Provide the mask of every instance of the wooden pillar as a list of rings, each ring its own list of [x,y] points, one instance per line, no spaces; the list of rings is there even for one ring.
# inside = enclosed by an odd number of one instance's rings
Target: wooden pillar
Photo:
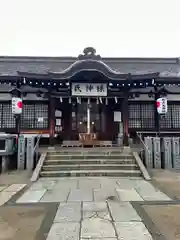
[[[20,131],[21,123],[21,115],[19,114],[14,116],[15,117],[16,131],[18,138],[19,138],[20,133],[21,129]],[[16,83],[16,88],[17,89],[13,90],[12,94],[16,97],[21,98],[21,92],[19,91],[20,87],[20,83],[18,80]]]
[[[72,129],[72,124],[73,126],[72,121],[77,118],[73,117],[75,118],[72,118],[72,112],[76,112],[76,110],[75,105],[74,107],[72,103],[69,103],[68,99],[63,99],[63,102],[61,103],[62,115],[63,131],[63,140],[74,140],[75,132],[76,131]]]
[[[114,121],[113,117],[114,117],[112,108],[112,104],[110,99],[108,99],[107,104],[105,106],[106,122],[106,129],[105,136],[106,140],[113,141],[114,139]]]
[[[122,112],[123,128],[123,144],[126,146],[130,145],[129,144],[129,136],[128,138],[129,133],[129,129],[128,118],[129,118],[128,113],[128,92],[125,92],[122,105]]]
[[[49,138],[50,142],[50,145],[53,146],[54,144],[55,127],[55,100],[51,95],[49,98],[49,109],[50,125],[50,140]]]

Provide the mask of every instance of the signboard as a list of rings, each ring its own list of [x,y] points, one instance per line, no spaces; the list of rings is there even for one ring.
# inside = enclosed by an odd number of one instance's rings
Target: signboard
[[[102,83],[72,83],[71,88],[72,97],[73,96],[107,96],[107,84]]]
[[[167,98],[166,98],[162,97],[164,98],[158,98],[156,101],[157,110],[159,114],[166,114],[168,110],[167,102]]]
[[[55,117],[62,117],[62,111],[58,110],[55,110]]]
[[[21,114],[22,112],[23,105],[22,100],[21,98],[13,97],[12,100],[12,113],[15,114]]]
[[[56,119],[56,126],[61,126],[61,119]]]
[[[115,111],[114,114],[114,122],[121,122],[121,112],[119,111]]]

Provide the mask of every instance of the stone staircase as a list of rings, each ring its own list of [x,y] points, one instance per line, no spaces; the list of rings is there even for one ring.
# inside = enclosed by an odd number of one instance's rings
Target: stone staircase
[[[124,152],[120,150],[116,150],[104,149],[103,148],[98,151],[94,150],[90,150],[90,151],[82,149],[82,150],[71,151],[65,150],[48,152],[40,173],[40,177],[72,177],[93,176],[99,176],[122,177],[138,177],[142,175],[132,153],[130,152]]]

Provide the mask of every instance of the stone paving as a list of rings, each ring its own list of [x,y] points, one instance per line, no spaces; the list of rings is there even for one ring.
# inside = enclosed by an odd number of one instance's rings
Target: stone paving
[[[180,206],[180,181],[179,172],[164,171],[152,171],[153,180],[153,185],[140,178],[110,178],[104,177],[98,178],[53,178],[39,179],[36,183],[31,184],[28,178],[29,173],[19,172],[14,172],[0,175],[0,240],[17,240],[24,239],[31,240],[52,239],[85,240],[89,239],[98,240],[103,239],[108,240],[124,240],[122,239],[139,240],[173,240],[180,239],[180,216],[179,212]]]
[[[1,206],[10,200],[11,196],[12,197],[18,192],[23,189],[26,185],[27,184],[11,184],[9,185],[0,185],[0,206]]]
[[[161,201],[172,201],[169,197],[153,186],[140,178],[121,178],[117,179],[111,178],[104,178],[86,178],[40,179],[35,183],[21,196],[16,201],[17,204],[30,204],[35,203],[39,204],[50,203],[48,204],[58,203],[58,208],[53,221],[52,226],[47,237],[47,240],[54,240],[58,239],[67,240],[83,240],[92,239],[97,240],[101,239],[112,240],[122,240],[126,239],[131,240],[152,240],[153,238],[145,226],[141,218],[136,211],[132,204],[134,202]]]

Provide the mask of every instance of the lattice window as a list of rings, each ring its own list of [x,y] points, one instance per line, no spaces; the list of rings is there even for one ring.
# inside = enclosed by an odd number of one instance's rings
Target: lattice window
[[[171,106],[172,120],[172,128],[180,128],[180,105],[178,105],[172,104]],[[169,105],[168,107],[168,112],[169,110]]]
[[[147,129],[151,129],[155,127],[155,114],[154,107],[153,103],[147,103],[140,102],[136,103],[129,103],[129,128]]]
[[[140,104],[130,104],[129,107],[129,118],[134,119],[140,118],[141,116],[141,109]]]
[[[143,129],[147,129],[154,128],[155,126],[155,112],[153,103],[148,104],[150,103],[146,104],[141,104],[141,115],[142,127]]]
[[[2,108],[3,104],[1,102],[0,104],[0,128],[2,128],[2,120],[3,112]]]
[[[1,108],[0,106],[1,114],[1,121],[0,125],[1,123],[1,128],[5,129],[8,128],[15,128],[16,124],[15,119],[12,113],[12,107],[11,103],[1,103]]]
[[[164,115],[160,116],[160,128],[165,129],[171,129],[172,127],[172,116],[171,109],[171,105],[169,105],[168,108],[168,112]]]
[[[134,104],[130,103],[128,107],[129,107],[129,128],[141,128],[141,111],[140,104]]]
[[[44,103],[40,104],[39,103],[29,104],[24,103],[23,112],[21,118],[21,128],[24,129],[47,129],[49,124],[48,123],[48,104]]]
[[[48,128],[48,105],[46,104],[47,105],[43,104],[36,104],[35,107],[35,128],[40,129]]]
[[[35,114],[34,109],[34,105],[32,104],[25,104],[24,102],[23,111],[23,112],[21,116],[21,128],[26,129],[30,129],[34,128],[34,118],[35,120],[34,112]]]

